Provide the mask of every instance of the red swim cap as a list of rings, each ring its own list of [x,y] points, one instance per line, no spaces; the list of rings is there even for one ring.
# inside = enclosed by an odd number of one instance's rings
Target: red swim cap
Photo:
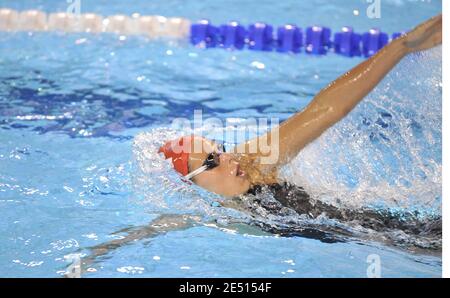
[[[189,171],[188,166],[189,154],[191,150],[191,143],[194,136],[185,136],[175,140],[167,141],[164,145],[159,148],[158,153],[164,153],[165,159],[171,158],[174,168],[178,172],[184,176],[188,174]]]

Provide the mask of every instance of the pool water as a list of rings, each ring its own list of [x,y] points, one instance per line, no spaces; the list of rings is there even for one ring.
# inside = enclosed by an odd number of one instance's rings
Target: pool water
[[[353,235],[333,241],[302,235],[279,236],[252,225],[248,213],[214,204],[224,199],[191,186],[177,184],[177,176],[152,150],[166,138],[176,133],[171,127],[172,120],[178,117],[192,118],[194,109],[202,111],[203,117],[236,118],[238,122],[251,117],[276,117],[283,121],[306,105],[318,91],[341,74],[360,62],[363,58],[347,58],[332,54],[322,57],[250,51],[230,51],[219,49],[198,49],[185,42],[152,41],[140,36],[121,38],[112,34],[0,33],[0,277],[62,277],[75,256],[90,258],[100,244],[122,239],[134,231],[146,231],[145,236],[92,258],[86,277],[367,277],[373,258],[380,260],[382,277],[440,277],[442,271],[439,239],[427,239],[390,231],[382,234],[322,218],[308,224],[343,228]],[[424,218],[441,215],[441,101],[441,47],[405,58],[350,115],[306,148],[281,173],[286,180],[304,187],[316,198],[343,207],[372,207],[415,212]],[[337,30],[344,25],[353,25],[357,32],[377,26],[389,33],[409,29],[441,11],[441,1],[382,1],[382,18],[370,19],[365,16],[367,1],[227,1],[95,1],[81,0],[81,11],[105,15],[134,13],[179,16],[194,20],[205,17],[218,24],[234,18],[246,24],[257,21],[278,25],[291,22],[303,27],[320,23]],[[0,1],[0,6],[19,10],[38,9],[48,12],[66,11],[66,1],[24,1]],[[194,219],[194,223],[163,231],[149,232],[144,228],[162,217],[179,221],[184,215]],[[259,213],[252,217],[280,228],[293,223],[304,225],[303,219]]]

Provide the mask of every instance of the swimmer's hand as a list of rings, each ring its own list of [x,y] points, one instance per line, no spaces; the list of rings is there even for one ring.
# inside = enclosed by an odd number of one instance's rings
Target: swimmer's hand
[[[442,44],[442,14],[441,14],[434,17],[419,25],[411,31],[399,39],[399,41],[403,41],[406,48],[409,53],[426,50],[434,47],[438,45]]]

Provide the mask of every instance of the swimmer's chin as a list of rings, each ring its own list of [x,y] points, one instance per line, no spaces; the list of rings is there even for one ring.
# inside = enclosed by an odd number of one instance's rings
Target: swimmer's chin
[[[220,193],[215,193],[227,198],[232,198],[239,197],[248,193],[251,187],[251,185],[250,181],[247,176],[247,174],[246,174],[242,176],[236,176],[235,180],[236,182],[236,188],[232,189],[226,190],[226,192]]]

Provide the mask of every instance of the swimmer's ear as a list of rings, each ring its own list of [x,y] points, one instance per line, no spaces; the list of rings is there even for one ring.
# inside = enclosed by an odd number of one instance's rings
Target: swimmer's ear
[[[401,40],[404,40],[404,44],[409,52],[414,52],[426,50],[434,47],[438,45],[442,44],[442,14],[434,17],[421,24],[401,38]]]

